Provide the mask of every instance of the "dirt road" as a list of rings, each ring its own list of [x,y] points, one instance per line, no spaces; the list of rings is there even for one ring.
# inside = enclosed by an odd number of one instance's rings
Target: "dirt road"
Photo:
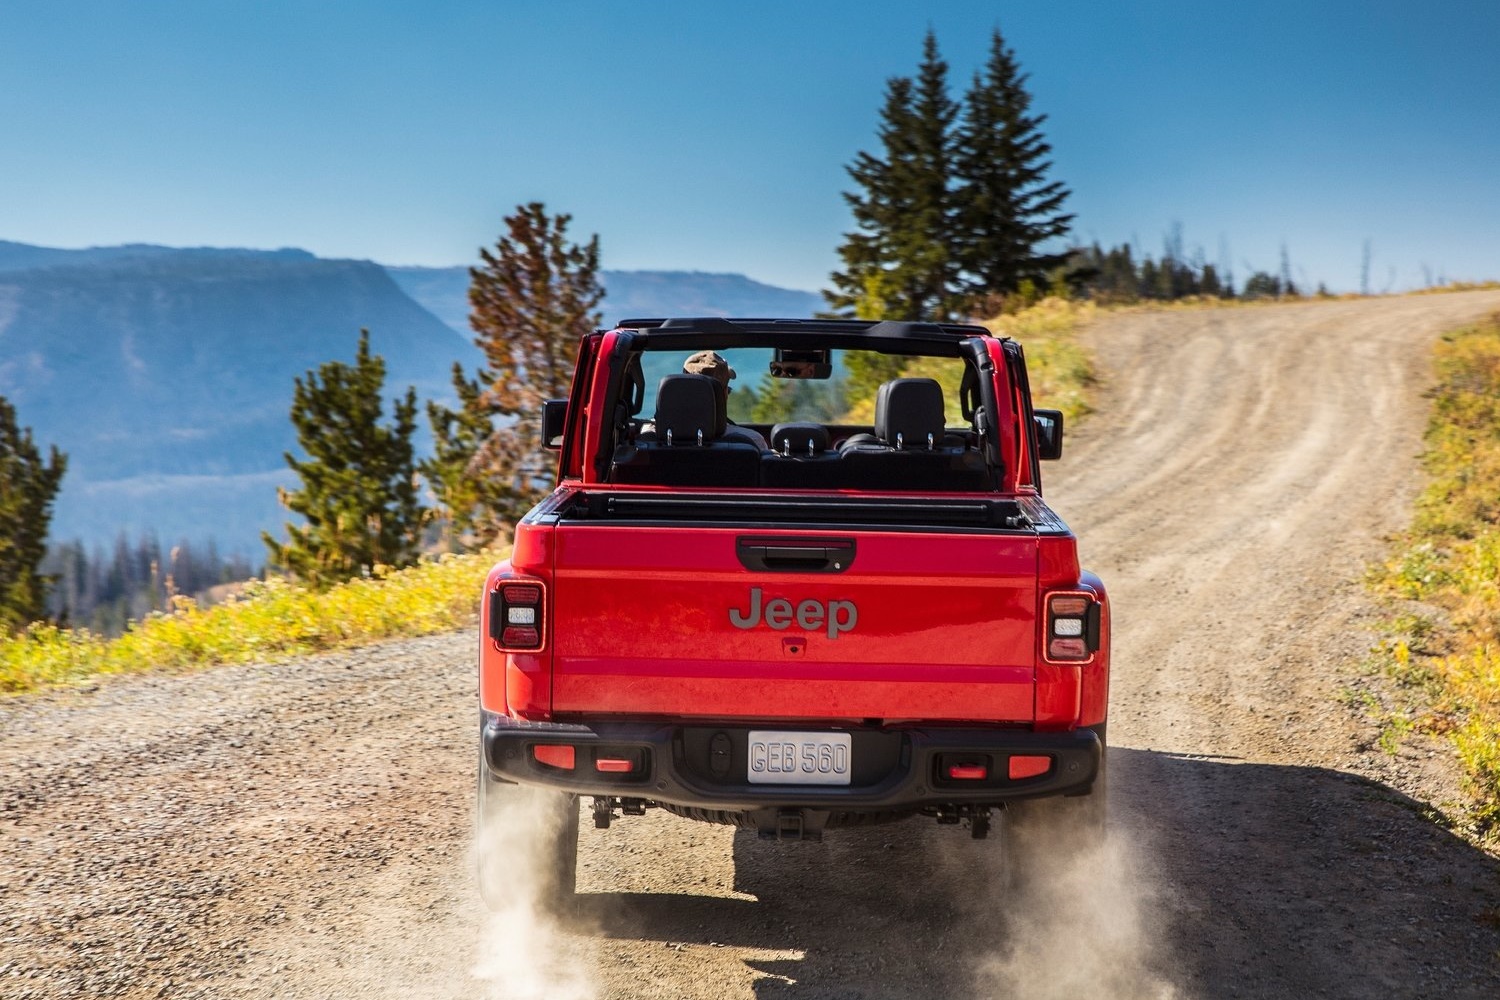
[[[1425,744],[1391,757],[1370,746],[1374,731],[1338,698],[1372,639],[1358,575],[1406,515],[1416,484],[1428,342],[1436,332],[1500,307],[1500,293],[1114,316],[1090,332],[1109,380],[1099,415],[1069,438],[1067,459],[1048,471],[1047,495],[1081,535],[1085,561],[1111,584],[1117,619],[1110,795],[1116,822],[1107,849],[1013,890],[1000,874],[1000,844],[921,822],[831,834],[826,844],[764,845],[742,834],[654,814],[582,835],[580,921],[560,928],[525,909],[493,916],[481,910],[468,874],[475,718],[470,636],[416,640],[287,665],[108,680],[88,689],[0,703],[0,997],[264,997],[1475,997],[1500,997],[1500,866],[1421,817],[1420,803],[1454,796],[1452,766]]]

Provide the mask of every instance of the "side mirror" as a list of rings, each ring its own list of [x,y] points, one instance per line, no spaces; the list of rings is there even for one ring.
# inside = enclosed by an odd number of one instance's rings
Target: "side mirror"
[[[1047,409],[1034,409],[1033,413],[1037,433],[1038,457],[1042,460],[1056,460],[1061,458],[1062,452],[1064,417],[1062,411]]]
[[[549,450],[561,450],[562,440],[565,432],[568,400],[548,400],[544,402],[542,420],[542,445]]]

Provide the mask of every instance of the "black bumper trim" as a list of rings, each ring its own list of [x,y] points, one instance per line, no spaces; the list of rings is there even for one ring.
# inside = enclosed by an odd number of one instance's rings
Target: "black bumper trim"
[[[775,807],[853,811],[885,811],[954,804],[997,805],[1018,799],[1088,794],[1099,771],[1104,745],[1104,727],[1040,733],[1025,730],[971,727],[891,727],[880,732],[899,735],[903,744],[897,763],[868,784],[844,786],[765,785],[711,780],[685,760],[683,735],[688,729],[820,731],[859,731],[825,724],[749,724],[600,722],[585,725],[526,722],[487,714],[481,724],[481,742],[486,765],[494,776],[523,784],[549,787],[581,795],[627,797],[690,807],[736,811]],[[939,755],[984,758],[999,772],[1010,755],[1052,756],[1054,766],[1044,775],[1012,781],[1002,774],[985,781],[944,780],[937,773]],[[643,751],[644,767],[638,774],[605,774],[589,769],[594,758],[628,750]],[[575,746],[577,765],[572,771],[537,763],[530,748],[548,743]]]

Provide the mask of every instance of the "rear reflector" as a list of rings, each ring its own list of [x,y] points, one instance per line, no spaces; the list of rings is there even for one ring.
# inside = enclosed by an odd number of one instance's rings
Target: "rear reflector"
[[[635,762],[630,759],[606,758],[597,758],[595,762],[595,769],[600,772],[611,773],[631,773],[635,767]]]
[[[534,757],[539,763],[566,770],[573,770],[575,766],[576,756],[574,747],[570,745],[538,745],[533,748]]]
[[[1016,755],[1009,758],[1008,767],[1008,775],[1011,780],[1019,780],[1038,776],[1047,773],[1051,768],[1051,758],[1047,756]]]
[[[983,764],[954,764],[947,767],[947,778],[954,780],[985,780],[988,776],[987,766]]]

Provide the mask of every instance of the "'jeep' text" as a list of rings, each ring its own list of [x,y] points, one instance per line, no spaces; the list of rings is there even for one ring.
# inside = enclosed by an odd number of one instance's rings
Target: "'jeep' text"
[[[750,591],[750,603],[747,611],[729,608],[729,617],[732,624],[739,629],[752,629],[763,619],[766,625],[775,630],[785,630],[795,624],[800,630],[813,631],[826,628],[828,639],[836,639],[840,633],[851,631],[858,622],[857,608],[852,601],[831,601],[826,604],[812,599],[803,600],[795,605],[785,598],[773,598],[763,603],[761,587],[753,587]]]

